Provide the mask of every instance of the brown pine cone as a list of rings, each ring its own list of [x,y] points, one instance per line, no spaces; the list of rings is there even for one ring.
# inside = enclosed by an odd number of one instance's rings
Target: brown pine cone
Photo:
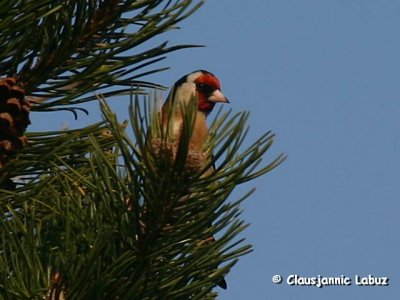
[[[17,79],[8,77],[10,78],[6,78],[0,79],[0,167],[6,163],[10,157],[14,155],[26,145],[27,139],[24,134],[26,129],[30,123],[29,114],[31,107],[31,103],[25,99],[25,91],[17,85]]]

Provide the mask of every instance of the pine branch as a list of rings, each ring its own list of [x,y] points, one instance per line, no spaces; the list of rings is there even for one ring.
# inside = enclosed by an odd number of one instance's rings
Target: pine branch
[[[20,156],[36,157],[35,169],[38,176],[29,180],[15,192],[1,191],[0,234],[4,243],[0,245],[0,274],[8,274],[0,283],[0,294],[8,299],[42,297],[51,291],[66,294],[69,299],[214,299],[217,294],[212,290],[220,278],[228,273],[240,257],[252,250],[237,237],[246,226],[240,218],[240,204],[250,193],[234,202],[226,201],[238,184],[268,171],[276,162],[254,171],[253,167],[269,146],[270,140],[263,138],[247,149],[232,156],[230,145],[241,145],[246,126],[243,114],[231,116],[229,112],[213,124],[213,131],[216,136],[224,135],[230,143],[213,138],[216,144],[211,147],[221,153],[215,163],[225,165],[207,176],[201,169],[195,174],[178,176],[168,157],[161,158],[149,145],[153,130],[157,130],[158,113],[150,106],[151,101],[145,99],[143,105],[137,96],[130,108],[133,140],[103,100],[101,99],[104,123],[97,125],[96,130],[86,128],[81,130],[31,135],[35,142],[31,154],[27,148]],[[53,135],[64,142],[58,146],[47,145]],[[175,159],[185,161],[187,152],[182,151]],[[45,159],[36,153],[49,147]],[[186,138],[183,134],[181,144],[188,146]],[[209,238],[218,234],[216,242]],[[86,146],[79,148],[73,148],[80,143]],[[195,108],[189,105],[188,113]]]
[[[181,45],[168,47],[165,41],[156,46],[148,46],[146,42],[167,31],[176,28],[176,24],[189,16],[202,5],[203,1],[180,0],[176,1],[154,0],[135,1],[102,0],[50,1],[10,1],[2,4],[0,16],[0,68],[4,73],[0,75],[18,78],[18,82],[37,103],[33,110],[52,110],[69,105],[74,105],[94,99],[84,95],[90,92],[104,91],[111,86],[115,92],[117,85],[146,86],[157,86],[153,83],[140,81],[139,78],[166,69],[160,68],[143,70],[165,58],[165,54],[195,45]]]
[[[25,126],[18,127],[17,141],[28,143],[1,156],[0,188],[0,295],[6,299],[63,299],[214,299],[218,294],[212,290],[241,257],[252,250],[238,235],[248,226],[240,218],[240,205],[252,192],[233,202],[227,201],[236,186],[269,172],[283,161],[284,157],[280,156],[268,164],[262,162],[263,156],[272,144],[274,136],[269,131],[248,147],[243,145],[248,129],[245,124],[249,113],[221,113],[211,127],[211,136],[204,153],[190,153],[188,148],[194,120],[197,99],[193,98],[189,106],[179,108],[185,112],[183,133],[177,144],[171,144],[170,134],[161,127],[158,111],[149,97],[141,101],[138,95],[148,95],[148,88],[163,88],[141,78],[164,69],[154,67],[167,53],[194,45],[168,46],[166,42],[151,46],[148,41],[171,29],[201,6],[203,1],[178,0],[138,1],[94,0],[86,1],[13,0],[0,3],[0,70],[5,70],[0,75],[14,77],[1,80],[0,95],[5,114],[6,133],[16,131],[17,127],[7,125],[6,121],[16,119]],[[27,98],[34,102],[33,110],[42,111],[68,110],[76,114],[80,104],[99,98],[104,121],[81,129],[27,134],[27,139],[23,135],[29,120],[30,103]],[[129,94],[133,98],[129,109],[131,132],[127,132],[127,123],[120,123],[103,98]],[[9,138],[2,141],[3,148],[16,140]],[[93,96],[94,92],[103,92],[103,96]],[[26,118],[19,120],[21,113]]]

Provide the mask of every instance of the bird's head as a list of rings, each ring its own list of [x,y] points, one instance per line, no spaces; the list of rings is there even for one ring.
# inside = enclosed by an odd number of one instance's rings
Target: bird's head
[[[175,92],[174,98],[179,100],[177,101],[189,101],[194,93],[198,98],[198,110],[203,112],[207,114],[211,112],[216,102],[229,103],[228,99],[225,97],[221,91],[221,87],[220,82],[216,76],[209,72],[204,70],[198,70],[184,76],[179,80],[175,84],[174,88]]]

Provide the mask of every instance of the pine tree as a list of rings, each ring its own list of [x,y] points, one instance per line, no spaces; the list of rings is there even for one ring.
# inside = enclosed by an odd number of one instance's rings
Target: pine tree
[[[269,131],[247,148],[243,144],[248,129],[246,125],[248,113],[219,112],[211,126],[210,149],[215,154],[210,164],[216,164],[216,171],[204,176],[209,165],[195,172],[186,172],[188,136],[190,132],[190,119],[181,140],[178,152],[172,160],[167,151],[154,150],[150,137],[159,129],[155,104],[156,90],[163,87],[142,78],[165,69],[153,67],[168,53],[195,45],[168,46],[166,42],[152,48],[146,42],[171,29],[198,9],[204,1],[166,0],[119,1],[115,0],[60,1],[56,0],[11,0],[0,2],[0,216],[0,299],[212,299],[216,297],[215,285],[228,273],[239,257],[251,251],[251,246],[245,245],[238,235],[247,225],[240,218],[240,204],[251,192],[240,199],[228,199],[235,187],[264,174],[278,165],[285,158],[281,155],[265,166],[260,166],[261,158],[273,143],[273,134]],[[103,121],[75,130],[29,132],[30,113],[42,114],[68,110],[77,117],[84,111],[80,104],[94,100],[100,104]],[[105,100],[116,97],[129,104],[129,122],[120,122]],[[191,106],[187,108],[189,117],[193,110]]]

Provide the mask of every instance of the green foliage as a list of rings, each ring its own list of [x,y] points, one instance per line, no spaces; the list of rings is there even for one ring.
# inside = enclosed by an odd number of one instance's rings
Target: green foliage
[[[240,218],[240,204],[248,195],[233,202],[227,202],[228,197],[237,185],[268,172],[282,161],[282,156],[255,171],[263,155],[272,144],[273,135],[268,133],[246,149],[241,150],[245,134],[247,113],[232,114],[228,112],[219,115],[211,127],[213,148],[216,154],[214,161],[217,165],[216,171],[204,177],[204,171],[186,175],[173,167],[151,147],[150,137],[158,114],[140,104],[137,96],[130,109],[133,139],[129,137],[124,124],[120,124],[105,102],[101,100],[104,122],[92,128],[58,133],[58,141],[64,141],[43,157],[43,151],[56,132],[30,135],[35,142],[20,155],[22,163],[29,157],[33,161],[31,174],[38,174],[35,178],[25,178],[16,192],[2,191],[0,233],[3,243],[0,248],[0,294],[6,299],[39,298],[46,294],[51,284],[51,275],[59,272],[69,299],[213,299],[217,293],[211,291],[223,275],[235,264],[238,257],[250,251],[250,245],[244,245],[237,236],[246,226]],[[186,160],[186,155],[177,155],[176,161]],[[219,236],[214,243],[209,239],[214,235]],[[183,135],[181,143],[187,144]]]
[[[173,1],[153,0],[129,0],[125,1],[111,0],[83,0],[67,1],[55,0],[27,1],[11,0],[0,2],[0,76],[16,77],[29,95],[39,103],[32,108],[37,111],[64,109],[75,111],[69,106],[96,99],[89,92],[100,92],[108,96],[129,92],[129,87],[155,87],[154,83],[138,80],[142,77],[166,69],[164,68],[146,68],[165,58],[164,54],[194,45],[167,46],[167,42],[160,42],[157,46],[146,42],[167,31],[176,28],[176,24],[187,17],[201,6],[204,1],[180,0]],[[119,85],[119,92],[115,91]]]
[[[161,148],[154,147],[154,137],[164,139],[157,112],[152,105],[154,99],[144,95],[144,102],[138,99],[150,89],[161,88],[157,84],[140,80],[145,76],[164,69],[152,66],[163,59],[167,53],[194,45],[167,46],[166,42],[154,43],[155,37],[171,29],[201,6],[204,1],[174,0],[143,0],[139,1],[93,0],[87,1],[12,0],[0,2],[0,76],[14,76],[35,104],[32,109],[39,112],[65,109],[75,113],[81,103],[100,99],[104,121],[76,130],[27,133],[29,144],[0,170],[0,299],[44,299],[51,292],[66,293],[68,299],[214,299],[217,294],[213,289],[222,277],[228,273],[239,257],[252,250],[238,235],[247,226],[240,218],[240,204],[250,193],[234,201],[227,201],[235,187],[264,174],[280,164],[285,157],[280,156],[265,166],[260,166],[261,159],[272,143],[274,135],[268,132],[246,148],[243,143],[246,138],[248,113],[220,112],[211,125],[207,153],[213,153],[202,168],[188,172],[189,138],[193,123],[195,100],[186,109],[184,130],[176,152],[176,159]],[[131,101],[129,123],[120,123],[103,99],[123,94],[136,95]]]

